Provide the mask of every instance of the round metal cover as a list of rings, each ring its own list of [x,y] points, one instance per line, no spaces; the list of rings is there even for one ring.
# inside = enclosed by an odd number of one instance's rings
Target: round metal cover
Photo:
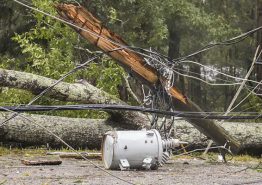
[[[108,169],[111,167],[113,159],[114,151],[114,139],[113,137],[109,135],[105,135],[105,136],[103,140],[102,153],[102,157],[105,168]]]

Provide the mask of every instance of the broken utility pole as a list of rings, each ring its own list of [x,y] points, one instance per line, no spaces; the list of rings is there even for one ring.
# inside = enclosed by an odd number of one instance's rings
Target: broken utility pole
[[[153,88],[161,84],[166,87],[169,82],[167,78],[160,74],[155,68],[151,66],[145,61],[143,57],[128,48],[128,44],[123,41],[120,36],[112,32],[102,25],[102,23],[83,7],[70,4],[57,4],[56,8],[60,16],[65,20],[75,25],[76,31],[87,40],[99,48],[114,59],[126,70],[142,81],[151,88]],[[240,149],[241,145],[234,137],[230,136],[226,130],[214,122],[209,120],[203,119],[186,119],[201,132],[214,141],[219,145],[226,145],[233,153],[237,153]],[[172,97],[172,103],[175,109],[180,111],[199,112],[203,112],[200,108],[184,95],[181,93],[179,89],[172,85],[171,87],[165,88],[166,92]]]

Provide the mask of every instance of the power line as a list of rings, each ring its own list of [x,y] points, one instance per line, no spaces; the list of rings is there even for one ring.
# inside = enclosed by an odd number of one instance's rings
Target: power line
[[[226,83],[228,84],[224,83],[220,84],[222,83],[211,83],[201,78],[194,76],[181,73],[173,69],[173,71],[179,75],[190,78],[201,81],[202,82],[211,86],[233,86],[241,84],[241,83],[238,82],[234,83]]]
[[[146,108],[141,106],[119,105],[111,104],[80,104],[78,105],[43,105],[45,106],[39,105],[21,106],[17,108],[16,106],[3,106],[3,108],[0,107],[0,111],[6,111],[6,109],[10,110],[14,110],[17,112],[30,112],[51,111],[76,110],[89,110],[110,111],[136,111],[149,113],[153,113],[162,115],[166,115],[184,118],[193,119],[213,119],[217,120],[226,119],[224,120],[232,119],[236,120],[249,119],[253,119],[262,117],[260,114],[256,113],[252,113],[249,115],[236,115],[240,113],[234,112],[233,111],[234,115],[230,116],[217,115],[216,113],[197,112],[175,111],[168,111],[150,108]]]
[[[215,72],[216,73],[220,74],[233,79],[238,80],[251,82],[256,84],[260,84],[259,83],[258,81],[250,80],[247,79],[247,80],[243,78],[233,76],[223,72],[221,72],[217,70],[213,69],[210,67],[202,64],[198,62],[192,61],[191,61],[185,60],[187,61],[182,61],[179,63],[190,63],[195,64],[208,69]]]
[[[262,84],[262,80],[260,84],[259,84],[255,87],[254,87],[252,91],[250,91],[248,95],[247,95],[243,98],[242,99],[238,104],[231,109],[231,111],[235,109],[249,97],[257,88],[258,86]]]
[[[226,45],[226,46],[235,44],[240,42],[247,38],[250,35],[262,29],[262,26],[261,26],[241,34],[237,36],[227,40],[220,42],[212,43],[205,46],[201,49],[195,52],[185,56],[177,58],[172,60],[173,62],[177,62],[185,60],[191,57],[199,54],[209,50],[217,46]]]
[[[230,104],[227,109],[226,114],[230,112],[232,107],[234,104],[236,100],[244,86],[247,80],[252,72],[254,68],[254,63],[260,58],[262,51],[261,51],[259,46],[258,46],[250,68],[241,84],[233,98]],[[259,51],[260,49],[260,53]]]

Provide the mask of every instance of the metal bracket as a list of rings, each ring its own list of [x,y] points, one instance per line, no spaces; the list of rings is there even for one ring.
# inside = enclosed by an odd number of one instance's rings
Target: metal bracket
[[[147,170],[149,170],[151,166],[152,160],[152,158],[148,157],[147,159],[146,157],[143,161],[143,163],[142,167]]]
[[[130,165],[127,159],[120,159],[119,168],[120,166],[121,171],[128,170],[130,169]]]

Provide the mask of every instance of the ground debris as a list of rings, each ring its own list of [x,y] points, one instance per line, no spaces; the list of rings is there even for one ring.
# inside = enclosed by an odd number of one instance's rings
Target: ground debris
[[[40,165],[58,165],[62,164],[62,160],[55,160],[45,159],[33,160],[29,160],[23,159],[21,160],[22,164],[27,165],[31,165],[35,166]]]
[[[95,152],[97,153],[90,152],[92,153],[88,152],[80,152],[81,155],[77,154],[79,153],[69,152],[47,152],[47,155],[57,155],[61,158],[70,158],[79,159],[83,159],[83,157],[81,156],[83,156],[88,159],[100,159],[102,158],[102,154],[100,153]]]

